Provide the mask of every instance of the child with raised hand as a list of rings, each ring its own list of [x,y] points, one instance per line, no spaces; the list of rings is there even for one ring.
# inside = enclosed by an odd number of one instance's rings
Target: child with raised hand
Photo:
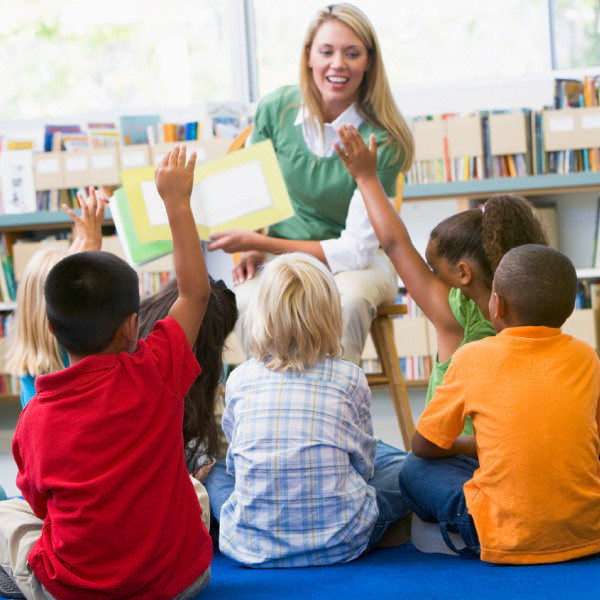
[[[228,378],[222,425],[229,444],[226,461],[217,461],[206,481],[213,517],[220,522],[219,543],[222,552],[240,562],[253,567],[291,567],[348,562],[376,545],[393,525],[393,534],[405,534],[408,511],[399,490],[398,477],[407,453],[379,442],[373,433],[370,411],[371,396],[364,372],[356,365],[339,358],[341,354],[342,315],[340,297],[332,274],[318,259],[300,252],[281,255],[266,265],[246,315],[252,359],[237,367]],[[408,542],[406,534],[395,544]]]
[[[10,333],[6,357],[6,371],[19,377],[20,381],[20,400],[23,408],[35,394],[35,380],[38,375],[57,371],[69,365],[67,355],[47,328],[46,308],[43,290],[45,279],[51,268],[63,258],[74,252],[102,249],[102,225],[108,198],[105,194],[90,187],[87,198],[79,191],[77,195],[81,208],[81,217],[65,204],[63,208],[75,223],[76,235],[68,251],[54,248],[45,248],[35,253],[29,261],[18,284],[16,299],[16,309],[14,330]]]
[[[494,271],[505,253],[513,247],[529,243],[547,245],[548,241],[543,226],[526,199],[510,194],[492,196],[481,209],[471,209],[446,218],[432,230],[426,251],[426,262],[414,247],[406,227],[385,194],[376,172],[377,157],[375,140],[372,136],[367,147],[360,134],[353,126],[342,125],[338,130],[343,149],[336,143],[336,150],[347,169],[355,179],[364,199],[371,223],[382,247],[391,260],[406,289],[435,328],[438,350],[430,378],[427,396],[428,401],[442,380],[454,352],[465,343],[495,334],[488,308]],[[464,435],[471,435],[473,431],[470,419],[465,423]]]
[[[566,255],[541,245],[523,245],[507,252],[496,269],[489,306],[491,319],[499,335],[465,345],[454,354],[448,372],[419,419],[410,454],[400,475],[400,485],[414,513],[437,533],[438,546],[430,535],[412,539],[416,547],[431,552],[473,554],[488,562],[526,564],[558,562],[600,552],[600,360],[591,346],[559,330],[574,308],[577,285],[576,271]],[[479,462],[463,456],[459,436],[467,414],[473,419]],[[462,547],[457,547],[454,534],[460,533]]]
[[[209,280],[190,204],[195,160],[194,153],[186,165],[186,148],[174,147],[156,168],[155,181],[166,208],[173,239],[174,259],[179,294],[165,319],[158,321],[146,340],[138,340],[140,295],[137,273],[128,263],[108,252],[81,252],[67,256],[52,269],[46,278],[45,293],[49,326],[69,356],[70,366],[60,372],[38,376],[37,393],[22,413],[13,438],[13,453],[18,469],[17,483],[24,498],[0,502],[0,565],[29,599],[133,598],[147,600],[192,597],[209,582],[213,543],[201,517],[208,518],[207,493],[199,482],[193,482],[186,470],[182,429],[184,397],[201,370],[191,350],[203,318],[210,292]]]

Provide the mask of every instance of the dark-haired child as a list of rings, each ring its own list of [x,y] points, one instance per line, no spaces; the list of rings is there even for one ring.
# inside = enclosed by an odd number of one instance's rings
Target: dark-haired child
[[[350,173],[356,180],[363,197],[373,227],[382,247],[391,260],[406,289],[435,328],[437,340],[437,354],[429,381],[427,400],[431,398],[437,385],[442,381],[453,353],[463,344],[495,334],[488,311],[493,274],[503,255],[513,247],[529,243],[548,245],[547,238],[541,223],[527,200],[510,194],[494,196],[485,203],[484,210],[472,209],[457,214],[444,220],[432,230],[426,252],[427,263],[417,251],[401,218],[390,203],[377,176],[376,140],[371,137],[368,148],[356,128],[342,125],[338,130],[344,149],[336,145],[337,152]],[[463,434],[468,435],[474,433],[468,419]]]
[[[204,518],[208,518],[207,496],[200,482],[193,482],[186,471],[182,431],[183,398],[201,370],[190,348],[195,341],[211,290],[190,205],[195,159],[194,153],[186,165],[186,149],[175,148],[164,157],[155,174],[158,191],[163,199],[173,236],[175,268],[179,293],[165,320],[159,321],[146,340],[138,340],[139,286],[136,272],[126,263],[108,252],[84,252],[65,257],[49,273],[44,286],[49,326],[69,356],[70,367],[58,372],[37,377],[37,393],[21,413],[13,441],[13,452],[18,468],[17,483],[24,497],[0,503],[0,565],[29,599],[59,598],[63,600],[190,598],[209,582],[212,546],[199,503],[205,502]]]
[[[211,293],[202,324],[192,349],[203,370],[191,386],[185,399],[183,426],[183,435],[189,473],[195,474],[201,481],[210,467],[211,462],[224,456],[223,443],[221,439],[221,429],[215,416],[216,403],[219,385],[223,376],[223,351],[227,337],[233,331],[238,315],[235,293],[221,280],[211,281]],[[144,338],[151,333],[156,321],[165,318],[178,295],[176,280],[172,280],[154,295],[142,299],[140,307],[140,337]]]
[[[524,245],[507,252],[496,271],[488,310],[499,335],[465,345],[454,354],[448,372],[421,416],[412,443],[412,450],[400,474],[400,485],[408,503],[422,521],[439,524],[443,538],[451,549],[456,551],[450,533],[459,532],[467,546],[460,553],[479,555],[488,562],[527,564],[558,562],[600,552],[600,362],[594,350],[586,343],[561,333],[560,328],[574,308],[577,282],[575,269],[567,257],[554,249],[538,245]],[[459,437],[467,415],[472,417],[479,463],[462,455],[465,440]]]

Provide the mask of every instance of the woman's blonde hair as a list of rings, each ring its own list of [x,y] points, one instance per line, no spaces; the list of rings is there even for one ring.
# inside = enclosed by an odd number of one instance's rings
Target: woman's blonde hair
[[[308,61],[313,41],[319,27],[326,21],[337,20],[349,27],[367,48],[370,64],[359,89],[358,106],[367,122],[388,132],[387,142],[394,143],[398,149],[397,159],[401,157],[400,171],[406,172],[412,163],[414,150],[414,140],[410,129],[400,112],[393,97],[385,70],[377,37],[371,24],[365,14],[352,4],[340,3],[327,6],[319,10],[310,22],[303,45],[300,66],[300,88],[303,100],[310,117],[322,129],[324,121],[321,95],[314,81]]]
[[[265,266],[256,292],[253,296],[245,317],[249,340],[249,348],[257,360],[263,361],[267,367],[276,371],[290,371],[301,372],[327,358],[339,358],[341,354],[342,316],[340,296],[333,277],[325,265],[312,256],[302,253],[289,253],[277,257]]]
[[[14,328],[9,337],[6,368],[8,372],[21,377],[28,373],[33,376],[57,371],[64,368],[62,352],[55,338],[48,330],[44,294],[44,283],[49,272],[61,259],[70,254],[67,250],[46,249],[36,252],[27,264],[17,288],[17,305]]]

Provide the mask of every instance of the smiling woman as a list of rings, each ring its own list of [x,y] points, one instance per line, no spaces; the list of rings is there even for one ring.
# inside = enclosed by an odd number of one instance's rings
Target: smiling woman
[[[252,144],[269,138],[273,143],[295,213],[293,217],[269,228],[268,235],[236,230],[215,234],[209,248],[242,253],[242,257],[234,272],[236,291],[239,309],[243,313],[255,289],[259,267],[273,255],[299,251],[313,255],[327,265],[334,274],[341,296],[344,319],[343,346],[345,359],[358,364],[370,325],[378,305],[395,297],[397,290],[397,280],[389,261],[381,252],[356,184],[336,155],[333,143],[339,140],[337,126],[349,122],[359,129],[365,139],[374,134],[378,142],[378,174],[389,198],[395,196],[398,174],[410,167],[413,151],[412,136],[393,99],[385,71],[377,38],[368,18],[354,5],[343,3],[329,6],[318,11],[310,23],[301,52],[300,85],[282,87],[263,98],[257,109],[252,136]],[[243,321],[237,329],[244,346],[246,335]]]

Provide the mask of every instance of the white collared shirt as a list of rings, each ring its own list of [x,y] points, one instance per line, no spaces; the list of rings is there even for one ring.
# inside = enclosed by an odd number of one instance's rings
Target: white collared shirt
[[[344,229],[338,238],[320,241],[328,266],[334,274],[341,271],[362,269],[370,266],[379,247],[379,243],[370,222],[362,195],[357,188],[350,202]],[[304,139],[309,150],[314,154],[320,157],[330,157],[336,152],[332,142],[336,141],[341,145],[337,129],[341,124],[352,124],[358,129],[364,120],[353,104],[331,123],[324,123],[324,133],[309,120],[303,106],[299,110],[295,125],[301,125]]]

